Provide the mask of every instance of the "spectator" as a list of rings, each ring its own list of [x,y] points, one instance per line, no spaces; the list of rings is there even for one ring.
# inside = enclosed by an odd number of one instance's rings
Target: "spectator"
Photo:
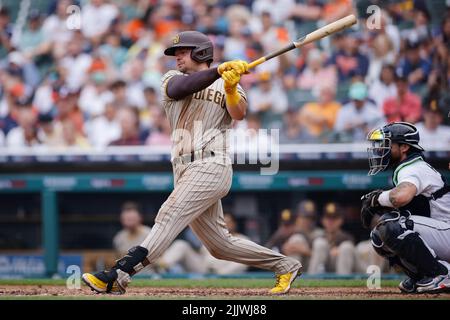
[[[159,115],[159,111],[163,108],[161,107],[158,95],[156,89],[152,87],[147,87],[144,89],[144,93],[146,108],[140,110],[140,117],[142,125],[148,129],[152,128],[154,125],[154,121],[155,115]]]
[[[319,97],[317,102],[310,102],[304,105],[299,114],[301,125],[307,129],[309,135],[315,137],[319,141],[327,141],[327,137],[331,134],[335,125],[336,118],[341,108],[340,103],[335,100],[335,87],[325,84],[319,87]]]
[[[413,91],[418,92],[426,83],[428,77],[431,71],[431,66],[430,62],[426,59],[421,57],[420,50],[421,42],[414,40],[408,40],[406,44],[406,53],[404,58],[400,62],[398,68],[398,72],[407,78],[407,82]]]
[[[311,254],[312,243],[316,238],[324,236],[324,231],[317,227],[317,211],[315,203],[310,200],[304,200],[298,204],[295,222],[295,233],[291,236],[288,239],[282,246],[282,252],[286,255],[294,257],[302,263],[304,269],[307,271]]]
[[[6,57],[7,53],[11,51],[13,47],[11,41],[13,30],[13,26],[10,22],[10,17],[9,10],[5,7],[1,6],[0,9],[0,60]]]
[[[25,91],[25,87],[18,77],[12,76],[0,70],[0,74],[2,82],[2,86],[3,96],[0,102],[0,128],[6,136],[9,131],[17,125],[16,113],[15,110],[18,103],[26,99]]]
[[[63,127],[61,122],[54,122],[51,114],[40,114],[38,118],[38,132],[37,136],[40,143],[48,147],[59,147],[64,145],[63,131]]]
[[[323,215],[321,221],[325,231],[325,236],[317,238],[313,241],[310,263],[308,269],[308,273],[313,274],[319,274],[325,272],[335,272],[340,275],[347,275],[353,273],[354,261],[354,241],[352,236],[341,229],[344,222],[344,217],[339,206],[332,202],[325,205]]]
[[[305,90],[318,90],[322,86],[326,86],[336,88],[337,80],[336,70],[333,65],[323,66],[324,58],[323,53],[317,49],[313,49],[308,52],[307,64],[306,68],[301,72],[297,80],[297,88]]]
[[[299,24],[304,21],[312,21],[314,22],[319,20],[321,16],[322,12],[322,6],[323,6],[321,2],[317,0],[308,0],[301,2],[296,2],[290,11],[290,17],[294,18],[294,20],[300,20]]]
[[[234,19],[229,22],[228,31],[229,34],[225,41],[224,46],[224,59],[229,60],[236,59],[247,60],[247,56],[245,50],[247,40],[246,38],[250,31],[243,20]]]
[[[361,82],[357,82],[352,84],[349,90],[349,98],[352,100],[341,108],[338,113],[334,128],[336,134],[339,141],[343,142],[354,141],[364,141],[369,131],[376,126],[385,122],[382,116],[378,111],[375,105],[367,99],[368,94],[366,85]]]
[[[100,55],[106,59],[111,62],[114,67],[119,70],[126,60],[127,56],[127,52],[126,48],[121,45],[121,39],[119,34],[112,33],[105,36],[105,43],[100,46],[99,51]]]
[[[79,105],[81,109],[88,119],[98,116],[104,113],[106,104],[113,101],[113,94],[108,90],[107,81],[107,75],[105,71],[99,71],[93,71],[90,75],[90,84],[85,85],[81,93],[79,101]]]
[[[32,147],[40,144],[37,137],[36,116],[32,108],[30,103],[27,102],[20,105],[17,110],[18,111],[17,120],[18,126],[10,130],[6,137],[6,146],[14,148]]]
[[[81,23],[82,31],[84,36],[90,39],[95,43],[98,43],[103,35],[107,32],[110,25],[113,21],[119,14],[119,11],[116,5],[108,3],[106,0],[90,0],[82,9]]]
[[[404,121],[412,123],[416,123],[420,119],[422,111],[421,102],[419,96],[411,92],[408,88],[408,80],[404,74],[396,74],[396,80],[397,96],[387,98],[383,104],[383,111],[388,123],[399,121]]]
[[[28,16],[28,25],[26,29],[21,32],[20,38],[17,45],[18,49],[26,56],[30,58],[34,56],[38,51],[44,42],[45,40],[45,35],[41,27],[42,23],[42,18],[40,13],[36,10],[31,10]]]
[[[366,83],[371,84],[380,78],[382,70],[384,65],[389,64],[394,64],[395,62],[396,54],[395,49],[388,35],[381,33],[377,34],[371,43],[371,50],[369,56],[369,60],[370,62],[368,72],[366,79]]]
[[[120,221],[123,228],[113,237],[113,246],[115,250],[117,257],[121,257],[127,253],[130,248],[141,244],[145,239],[150,232],[151,228],[143,224],[143,219],[141,211],[137,203],[131,202],[125,202],[122,206],[120,217]]]
[[[137,107],[141,110],[146,107],[146,103],[144,93],[143,74],[145,70],[144,61],[141,59],[135,58],[123,65],[124,77],[127,83],[126,96],[129,104]]]
[[[289,41],[289,36],[287,30],[280,24],[276,24],[273,18],[274,16],[274,9],[270,10],[266,10],[261,13],[261,17],[260,19],[262,28],[261,32],[257,32],[254,36],[259,42],[262,46],[265,52],[272,52],[278,50],[278,48],[285,46]],[[292,63],[294,59],[293,52],[288,52],[272,59],[276,61],[271,63],[278,64],[278,70],[273,70],[276,71],[283,70]],[[262,65],[257,68],[258,72],[264,71],[268,71],[271,69],[269,67]]]
[[[343,48],[333,54],[329,62],[330,63],[336,66],[338,73],[338,78],[339,82],[343,82],[351,80],[352,77],[357,76],[365,77],[367,74],[369,63],[368,57],[359,51],[359,41],[358,36],[354,33],[348,33],[344,35],[343,44]]]
[[[87,135],[89,141],[91,145],[97,148],[102,148],[108,146],[112,142],[120,138],[121,134],[121,128],[119,123],[117,119],[117,113],[120,107],[115,103],[107,103],[103,114],[90,120],[86,122],[85,127],[85,131]]]
[[[65,147],[70,147],[83,148],[85,149],[90,147],[90,145],[87,139],[78,131],[77,130],[74,123],[69,119],[68,119],[61,122],[62,128],[63,138],[64,142],[63,143]]]
[[[170,124],[162,108],[154,109],[153,112],[153,120],[154,120],[153,124],[152,129],[146,142],[147,145],[156,146],[156,145],[163,146],[169,146],[172,144],[171,137],[171,131]]]
[[[322,19],[327,23],[331,23],[352,13],[353,10],[352,5],[352,1],[350,0],[333,0],[325,2],[323,9],[322,15]]]
[[[407,39],[413,39],[421,41],[430,37],[431,36],[430,25],[431,16],[425,4],[418,6],[416,5],[412,13],[412,20],[414,24],[414,27],[410,29],[406,29],[401,32],[402,38]]]
[[[381,70],[379,78],[374,80],[374,82],[369,86],[369,90],[368,97],[374,101],[380,113],[383,113],[383,104],[386,99],[393,96],[397,96],[397,89],[395,83],[395,67],[392,65],[384,65]]]
[[[29,97],[40,81],[40,77],[39,72],[34,63],[26,58],[22,52],[18,51],[13,51],[8,54],[8,64],[6,68],[8,73],[13,76],[17,77],[24,83],[25,87],[25,96]]]
[[[67,44],[67,51],[64,56],[58,61],[61,68],[67,74],[66,79],[66,85],[72,90],[78,90],[83,87],[87,80],[88,71],[92,63],[92,57],[88,54],[83,52],[83,45],[84,39],[80,32],[74,32],[70,40]]]
[[[69,121],[73,123],[74,127],[79,134],[83,133],[84,119],[82,114],[79,108],[77,103],[79,95],[79,92],[63,86],[59,88],[55,94],[56,102],[56,113],[55,120],[61,122]]]
[[[301,123],[296,110],[289,108],[283,116],[283,124],[281,128],[280,133],[279,140],[280,144],[289,144],[306,143],[310,143],[317,142],[316,137],[310,135],[305,127]]]
[[[269,72],[263,72],[258,75],[258,86],[250,90],[248,95],[249,103],[249,111],[253,113],[258,113],[262,120],[264,128],[270,127],[271,121],[275,115],[281,115],[287,110],[288,102],[286,94],[282,89]]]
[[[281,252],[283,244],[294,234],[295,230],[295,217],[289,209],[283,209],[280,214],[279,225],[277,229],[273,235],[269,239],[266,243],[265,246],[271,249],[276,251]]]
[[[137,108],[131,107],[127,107],[119,110],[117,116],[121,129],[121,136],[117,139],[111,142],[110,145],[114,146],[133,145],[141,145],[142,141],[140,135],[140,126],[139,113]]]
[[[255,0],[252,5],[252,11],[254,15],[259,16],[268,11],[272,17],[274,24],[281,25],[285,20],[290,15],[291,11],[295,4],[295,0]]]
[[[33,99],[33,105],[37,110],[41,114],[53,113],[54,111],[56,97],[58,88],[63,87],[65,81],[60,73],[56,70],[50,72],[44,79],[39,86],[35,92]]]
[[[423,122],[416,123],[416,127],[419,132],[421,144],[425,150],[432,150],[441,148],[447,150],[450,145],[450,126],[443,125],[443,116],[442,111],[439,107],[437,100],[434,99],[429,102],[425,104],[425,107],[423,117]]]
[[[58,0],[56,4],[56,8],[55,12],[47,17],[44,21],[42,26],[42,30],[44,34],[44,39],[49,42],[49,46],[53,46],[53,53],[56,57],[60,58],[65,52],[66,46],[72,37],[72,32],[67,26],[67,10],[70,6],[74,4],[74,0]]]
[[[109,86],[109,90],[113,95],[113,102],[115,105],[123,107],[129,104],[129,102],[127,98],[127,83],[123,80],[117,80],[112,82]]]

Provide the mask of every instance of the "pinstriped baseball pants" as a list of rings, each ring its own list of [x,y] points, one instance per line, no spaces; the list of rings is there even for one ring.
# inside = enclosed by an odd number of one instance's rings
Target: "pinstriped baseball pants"
[[[298,269],[301,265],[299,261],[281,254],[248,240],[234,237],[228,232],[224,221],[221,200],[228,192],[231,186],[232,178],[232,165],[221,163],[213,158],[199,160],[186,164],[178,164],[174,166],[174,172],[175,186],[173,191],[161,207],[158,213],[151,231],[141,245],[149,250],[147,258],[150,263],[154,263],[170,245],[181,231],[189,225],[192,230],[214,257],[273,271],[278,274],[283,274]]]

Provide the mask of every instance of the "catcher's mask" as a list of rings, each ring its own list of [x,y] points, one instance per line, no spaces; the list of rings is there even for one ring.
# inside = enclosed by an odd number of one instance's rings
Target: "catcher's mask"
[[[369,162],[369,170],[368,175],[374,175],[381,171],[384,171],[389,165],[391,157],[391,149],[392,143],[407,144],[419,151],[424,151],[424,149],[418,144],[420,139],[419,132],[415,126],[406,122],[395,122],[384,126],[384,127],[372,130],[368,135],[367,139],[372,145],[367,149]]]

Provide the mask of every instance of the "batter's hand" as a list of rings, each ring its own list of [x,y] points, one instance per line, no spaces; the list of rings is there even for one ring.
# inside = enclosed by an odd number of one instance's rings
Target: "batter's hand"
[[[222,78],[224,81],[224,87],[226,91],[236,88],[236,87],[240,80],[240,74],[238,73],[233,69],[233,70],[223,72],[222,77]]]
[[[225,62],[219,65],[217,69],[219,74],[222,75],[225,71],[229,71],[234,70],[240,75],[248,73],[248,63],[242,60],[235,60],[231,61]]]

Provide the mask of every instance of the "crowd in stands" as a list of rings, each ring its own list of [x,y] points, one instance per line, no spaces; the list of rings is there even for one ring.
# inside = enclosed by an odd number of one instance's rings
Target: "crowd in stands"
[[[358,14],[358,26],[293,51],[260,65],[240,82],[248,93],[250,119],[260,123],[261,128],[280,129],[280,143],[362,142],[370,129],[390,121],[407,121],[418,124],[425,148],[447,148],[450,144],[450,9],[447,1],[303,0],[184,1],[178,0],[42,0],[32,1],[29,10],[14,10],[7,6],[18,1],[4,1],[0,11],[0,146],[13,147],[34,146],[94,148],[129,145],[170,145],[170,129],[160,102],[160,79],[165,72],[175,68],[174,59],[163,55],[163,50],[180,30],[198,30],[209,35],[215,46],[215,65],[223,61],[237,59],[251,61],[286,44],[304,34],[351,13]],[[78,29],[75,15],[68,9],[72,4],[81,7]],[[372,4],[380,6],[379,17],[367,13],[367,7]],[[238,126],[246,129],[248,122],[244,119]]]

